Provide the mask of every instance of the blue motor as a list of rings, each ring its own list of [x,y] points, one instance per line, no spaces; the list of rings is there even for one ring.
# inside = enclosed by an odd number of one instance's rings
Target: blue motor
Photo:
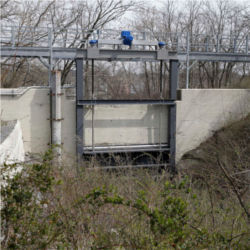
[[[89,43],[92,47],[93,46],[97,44],[98,44],[98,40],[90,40]]]
[[[165,42],[161,41],[159,43],[158,41],[158,45],[161,49],[162,48],[167,44]]]
[[[125,31],[125,30],[121,32],[121,37],[123,40],[123,44],[126,45],[130,46],[132,45],[133,37],[134,36],[132,36],[130,31]]]

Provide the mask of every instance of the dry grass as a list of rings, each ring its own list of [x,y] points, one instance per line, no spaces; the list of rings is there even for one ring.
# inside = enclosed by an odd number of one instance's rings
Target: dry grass
[[[232,189],[224,172],[230,176],[240,192],[243,198],[247,200],[249,199],[249,189],[250,181],[249,177],[250,165],[250,115],[249,115],[240,121],[233,123],[226,127],[216,132],[213,136],[203,143],[197,148],[185,154],[179,164],[179,167],[184,174],[187,174],[193,178],[202,180],[202,182],[209,186],[222,196],[228,196]]]
[[[2,248],[45,249],[180,249],[247,249],[249,245],[249,223],[245,209],[248,209],[249,203],[245,189],[250,186],[246,175],[240,173],[249,169],[249,133],[250,115],[246,119],[219,131],[198,149],[187,154],[182,162],[189,167],[188,171],[182,169],[179,176],[172,178],[166,173],[157,174],[146,170],[126,170],[109,172],[98,170],[89,170],[83,169],[77,173],[75,165],[66,165],[59,168],[50,165],[49,156],[44,156],[45,161],[35,166],[27,164],[24,172],[12,180],[8,180],[8,188],[2,188],[3,203],[7,209],[2,211],[3,218],[2,229],[6,237],[2,243]],[[224,175],[223,168],[228,175],[229,179]]]

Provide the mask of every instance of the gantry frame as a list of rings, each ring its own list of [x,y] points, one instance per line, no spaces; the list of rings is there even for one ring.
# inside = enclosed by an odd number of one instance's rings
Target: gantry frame
[[[157,50],[141,50],[105,49],[100,49],[99,52],[98,60],[105,60],[110,61],[114,60],[125,61],[153,61],[157,60]],[[204,61],[227,62],[250,63],[250,53],[237,53],[215,52],[203,52],[189,51],[189,60]],[[18,57],[49,58],[51,57],[49,48],[35,47],[13,47],[1,46],[1,57]],[[80,58],[84,59],[84,60],[88,59],[87,53],[88,49],[68,48],[53,48],[53,59],[57,60],[61,59],[66,60],[74,60]],[[168,51],[168,60],[173,60],[186,61],[187,52]]]
[[[245,44],[241,50],[237,50],[237,38],[234,39],[232,50],[224,51],[221,49],[220,38],[217,36],[216,44],[209,44],[207,38],[203,44],[199,45],[198,50],[192,50],[189,42],[189,36],[187,35],[187,42],[186,49],[182,50],[179,49],[180,45],[177,38],[176,46],[176,50],[163,50],[156,46],[155,49],[137,49],[134,47],[127,49],[121,49],[119,46],[114,49],[109,49],[100,47],[98,48],[85,47],[81,49],[77,48],[53,47],[52,42],[53,35],[48,32],[48,45],[44,47],[24,46],[16,45],[16,41],[13,35],[16,32],[12,32],[11,39],[7,40],[6,45],[1,46],[1,57],[23,57],[44,59],[49,59],[49,64],[43,61],[50,71],[53,69],[53,61],[62,60],[75,60],[76,66],[76,134],[78,139],[81,138],[80,140],[76,140],[76,149],[78,160],[84,154],[94,154],[104,152],[122,152],[165,151],[169,152],[169,163],[173,172],[175,170],[176,132],[176,95],[178,83],[178,68],[179,62],[200,61],[231,62],[249,63],[250,59],[248,34],[245,38]],[[89,105],[93,107],[96,105],[134,104],[165,105],[169,106],[168,113],[169,111],[168,120],[168,143],[160,148],[154,146],[144,145],[140,147],[111,147],[109,149],[100,148],[93,152],[83,145],[84,120],[83,118],[85,105]],[[169,80],[170,84],[168,100],[161,99],[157,100],[84,100],[84,85],[83,68],[85,60],[100,61],[152,61],[161,63],[170,61],[170,71]],[[138,45],[147,45],[147,41],[139,41]],[[109,41],[111,44],[120,43],[120,41]],[[189,62],[187,65],[187,73],[189,69]],[[211,51],[210,46],[216,48]],[[99,34],[102,32],[96,32]]]
[[[103,60],[102,50],[98,48],[88,48],[86,52],[86,57],[80,57],[75,59],[76,65],[76,134],[77,138],[76,143],[76,149],[78,161],[81,161],[83,155],[88,154],[118,153],[125,152],[169,152],[169,163],[154,164],[154,166],[160,166],[169,167],[172,172],[176,171],[175,167],[176,147],[176,104],[178,80],[178,74],[179,60],[175,59],[169,59],[165,49],[156,51],[156,56],[154,60],[146,58],[144,53],[141,53],[142,57],[138,57],[138,54],[131,50],[122,50],[121,54],[115,50],[117,56],[113,56],[113,50],[108,50],[112,53],[108,54],[106,50],[105,53],[107,57],[106,61],[111,59],[117,61],[151,61],[160,62],[160,66],[165,61],[170,61],[169,90],[169,99],[160,99],[148,100],[144,99],[124,100],[85,100],[84,97],[85,83],[83,74],[84,60],[92,60],[92,67],[95,60]],[[87,104],[93,107],[97,105],[132,105],[138,104],[153,105],[168,105],[168,141],[166,145],[138,145],[129,147],[128,145],[124,146],[102,147],[98,147],[91,145],[94,147],[85,147],[83,140],[84,136],[84,108]],[[126,51],[129,51],[129,57],[121,58],[122,54],[126,56]],[[144,167],[152,167],[152,164],[145,164]],[[159,86],[162,92],[163,87]],[[159,74],[162,75],[162,69]]]

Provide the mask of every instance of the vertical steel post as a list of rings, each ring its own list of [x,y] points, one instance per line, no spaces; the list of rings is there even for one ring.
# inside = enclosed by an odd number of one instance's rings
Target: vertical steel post
[[[163,97],[163,60],[160,60],[160,66],[159,75],[159,79],[160,85],[159,83],[160,87],[159,85],[160,95],[161,100]]]
[[[78,105],[78,100],[83,100],[84,94],[84,87],[85,89],[83,78],[83,59],[76,58],[78,59],[75,60],[76,64],[76,153],[78,166],[82,158],[83,151],[84,123],[83,119],[84,117],[84,106],[80,105]]]
[[[11,40],[12,48],[16,47],[15,46],[15,30],[14,26],[11,26]]]
[[[187,32],[186,43],[186,89],[190,88],[189,87],[189,70],[190,70],[189,66],[190,62],[189,59],[190,45],[189,32]]]
[[[179,51],[179,34],[177,34],[176,39],[176,50],[178,54]]]
[[[236,53],[237,51],[237,37],[235,34],[234,39],[233,48],[233,52]]]
[[[160,60],[159,78],[159,85],[160,95],[160,99],[163,99],[164,96],[163,93],[164,86],[163,85],[164,80],[163,77],[163,60]],[[161,127],[162,119],[162,109],[163,109],[162,105],[158,108],[160,108],[159,117],[159,138],[160,150],[161,148],[162,142],[161,133],[162,125]]]
[[[209,38],[207,36],[205,39],[205,52],[208,52],[209,46],[208,47]]]
[[[146,39],[146,32],[144,32],[146,31],[142,32],[142,38],[144,42]],[[143,51],[145,48],[145,46],[143,46]]]
[[[31,40],[31,46],[34,46],[35,44],[34,36],[35,34],[35,29],[33,26],[32,31],[31,37],[32,35]]]
[[[249,36],[247,34],[246,39],[246,44],[245,49],[245,53],[248,54],[248,46]]]
[[[173,105],[169,107],[168,120],[168,143],[170,148],[170,152],[169,159],[171,170],[174,173],[176,173],[175,161],[176,155],[176,104]],[[169,94],[170,98],[168,99],[176,101],[177,97],[177,93],[178,77],[178,73],[179,61],[177,60],[170,60],[170,73],[169,77],[170,87]]]
[[[220,52],[220,35],[217,35],[216,38],[217,39],[216,46],[216,51],[217,53]]]
[[[53,42],[53,38],[52,29],[50,28],[48,28],[48,39],[49,55],[49,77],[48,75],[49,79],[49,86],[51,87],[52,82],[52,78],[53,62],[53,52],[52,48]]]
[[[92,105],[92,150],[94,153],[95,149],[95,140],[94,135],[95,137],[94,132],[94,117],[95,107],[96,106]],[[92,69],[91,76],[92,80],[91,78],[92,86],[92,92],[91,99],[94,100],[95,98],[95,93],[94,89],[95,91],[94,76],[94,59],[92,59],[91,67]]]
[[[53,151],[55,155],[55,162],[59,164],[61,163],[61,155],[62,151],[61,146],[62,142],[61,137],[61,125],[62,120],[61,103],[61,71],[57,70],[53,71],[52,78],[52,86],[51,90],[52,96],[52,139]]]
[[[179,61],[177,60],[170,60],[170,71],[169,80],[170,84],[169,95],[169,99],[172,100],[176,100],[177,98],[177,93],[178,79],[178,75]]]

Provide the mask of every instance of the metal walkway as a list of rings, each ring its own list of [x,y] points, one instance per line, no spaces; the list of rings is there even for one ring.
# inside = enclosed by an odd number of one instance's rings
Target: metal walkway
[[[193,34],[187,33],[157,33],[153,35],[146,32],[130,31],[134,38],[134,40],[131,47],[123,45],[119,35],[121,31],[115,30],[99,30],[89,31],[72,29],[52,31],[52,28],[43,28],[6,26],[1,28],[0,36],[1,54],[2,57],[32,57],[58,59],[69,59],[73,60],[77,58],[88,59],[88,54],[87,49],[89,46],[89,41],[93,39],[98,40],[99,55],[95,58],[99,60],[150,61],[155,61],[159,59],[158,50],[158,41],[165,41],[167,53],[167,60],[173,59],[181,61],[193,60],[200,61],[246,62],[250,62],[250,50],[249,52],[250,43],[249,34],[239,35],[225,35],[221,34],[217,35]]]

